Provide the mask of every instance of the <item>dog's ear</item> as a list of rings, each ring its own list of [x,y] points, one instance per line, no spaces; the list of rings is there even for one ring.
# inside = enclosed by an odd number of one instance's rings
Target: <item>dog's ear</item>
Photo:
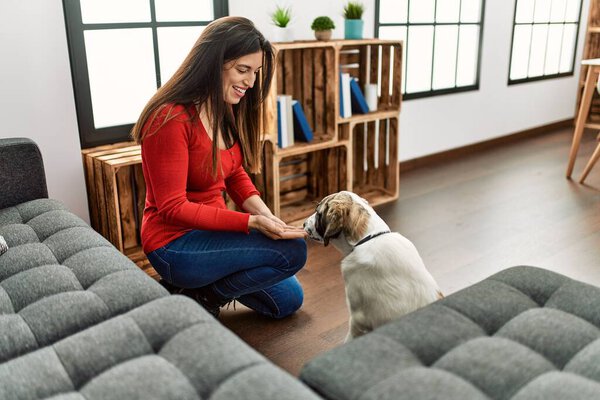
[[[338,194],[336,197],[331,199],[327,202],[323,220],[324,220],[325,229],[322,236],[324,240],[324,245],[327,246],[330,239],[338,237],[344,229],[345,223],[348,219],[349,211],[348,203],[345,197]]]
[[[328,245],[330,239],[339,236],[342,230],[342,227],[340,219],[338,215],[331,215],[326,218],[326,225],[324,235],[323,233],[324,246]]]
[[[347,232],[346,233],[352,240],[357,241],[364,237],[366,233],[368,226],[370,216],[368,211],[360,204],[353,202],[349,208],[349,221],[352,221],[352,223],[346,225]]]

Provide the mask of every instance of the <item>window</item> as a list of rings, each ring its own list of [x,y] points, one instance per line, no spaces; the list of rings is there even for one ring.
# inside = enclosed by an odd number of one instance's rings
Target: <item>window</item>
[[[484,0],[376,0],[376,10],[375,33],[378,38],[404,40],[403,58],[403,93],[405,99],[415,98],[478,89],[479,81],[479,65],[481,38],[483,26]]]
[[[146,103],[159,87],[170,78],[189,51],[204,27],[213,20],[228,14],[227,0],[63,0],[79,129],[82,148],[129,140],[130,131]]]
[[[581,8],[581,0],[516,0],[509,77],[508,84],[573,75]]]

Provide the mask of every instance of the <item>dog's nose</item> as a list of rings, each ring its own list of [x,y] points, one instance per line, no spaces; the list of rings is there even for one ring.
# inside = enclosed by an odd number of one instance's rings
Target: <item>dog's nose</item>
[[[303,224],[303,228],[306,228],[306,220]]]

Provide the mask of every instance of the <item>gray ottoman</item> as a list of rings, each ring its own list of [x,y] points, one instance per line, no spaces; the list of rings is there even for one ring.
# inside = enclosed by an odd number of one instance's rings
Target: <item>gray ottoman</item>
[[[328,399],[592,399],[600,399],[600,289],[546,270],[532,267],[514,267],[496,274],[485,280],[415,312],[407,315],[369,334],[322,355],[307,364],[302,371],[300,378]]]

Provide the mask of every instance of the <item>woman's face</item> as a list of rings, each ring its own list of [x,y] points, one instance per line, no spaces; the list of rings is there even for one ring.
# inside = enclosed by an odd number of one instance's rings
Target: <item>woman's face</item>
[[[249,54],[229,62],[224,65],[223,74],[223,88],[224,92],[223,96],[226,103],[233,104],[238,104],[245,94],[245,92],[253,87],[259,70],[262,66],[263,51]]]

